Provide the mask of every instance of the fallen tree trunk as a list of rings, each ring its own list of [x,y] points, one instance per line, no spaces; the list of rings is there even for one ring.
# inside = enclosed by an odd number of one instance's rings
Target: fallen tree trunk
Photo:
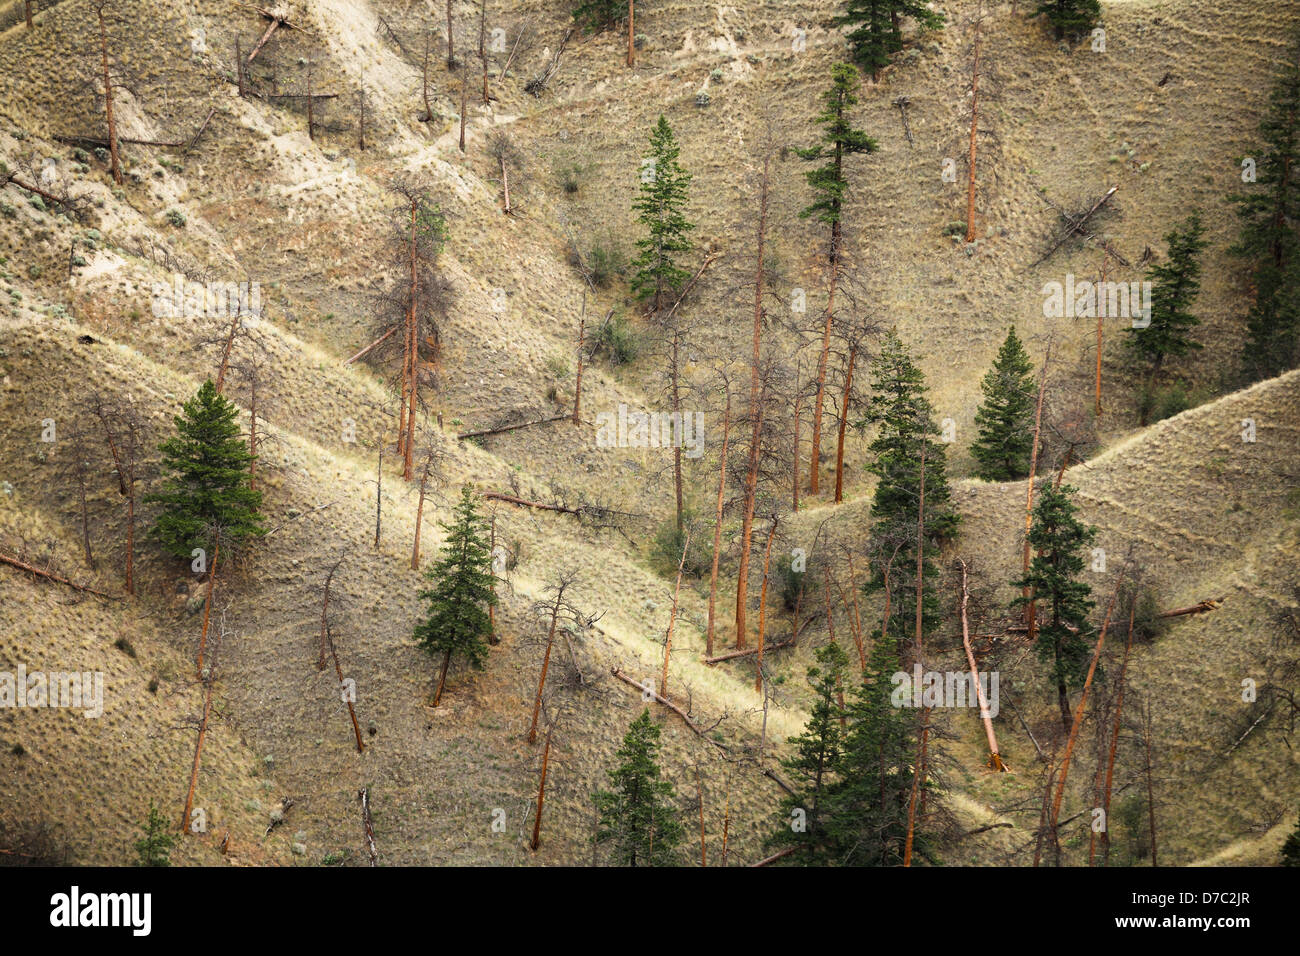
[[[744,650],[732,651],[703,659],[703,664],[712,665],[724,661],[754,655],[759,652],[758,647]],[[765,646],[764,652],[769,653],[773,651],[794,646],[795,641],[791,640]]]
[[[571,418],[571,415],[566,413],[538,420],[477,430],[458,434],[456,439],[461,440],[504,433],[537,425],[555,422]]]
[[[121,599],[101,591],[76,583],[45,570],[39,569],[4,553],[0,553],[0,564],[6,564],[40,577],[56,582],[80,591],[111,599]]]
[[[757,862],[751,865],[752,868],[767,866],[771,863],[790,855],[802,849],[802,846],[796,846],[787,848],[775,854]]]
[[[488,500],[498,500],[513,504],[577,516],[580,512],[576,509],[570,508],[564,506],[532,501],[501,493],[485,492],[482,497]]]
[[[645,695],[651,696],[659,703],[678,715],[694,733],[702,739],[707,741],[725,752],[730,752],[726,746],[714,740],[677,705],[624,673],[619,668],[615,667],[611,669],[612,675],[618,679],[641,691]]]

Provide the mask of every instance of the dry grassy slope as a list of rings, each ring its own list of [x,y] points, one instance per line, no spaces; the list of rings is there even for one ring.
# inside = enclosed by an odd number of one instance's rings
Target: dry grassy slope
[[[279,789],[299,795],[312,854],[347,845],[359,852],[352,793],[359,780],[372,782],[391,860],[517,859],[520,840],[490,842],[484,807],[527,801],[531,753],[517,743],[536,664],[519,645],[528,602],[555,567],[583,567],[582,603],[609,612],[591,646],[588,671],[606,672],[611,661],[652,670],[668,592],[621,539],[574,530],[567,519],[502,512],[500,533],[524,544],[514,597],[503,612],[508,638],[468,704],[458,693],[435,718],[419,702],[427,666],[408,645],[414,577],[401,569],[414,511],[405,490],[388,507],[385,551],[371,556],[370,455],[337,442],[342,418],[356,417],[363,442],[378,437],[381,383],[363,370],[337,371],[337,359],[366,342],[387,176],[398,167],[428,169],[453,223],[445,261],[457,290],[436,402],[446,414],[476,425],[547,411],[548,358],[571,350],[580,285],[563,262],[562,214],[583,241],[624,230],[645,131],[661,109],[670,114],[696,182],[698,237],[727,251],[692,310],[698,367],[729,350],[747,321],[734,287],[751,243],[752,156],[767,121],[775,144],[803,145],[835,41],[812,29],[806,54],[795,54],[787,41],[797,23],[777,4],[718,6],[706,23],[694,5],[666,4],[643,24],[650,38],[635,72],[620,68],[616,37],[575,40],[549,96],[536,102],[505,82],[493,114],[476,113],[464,161],[439,121],[426,130],[413,121],[416,76],[373,31],[373,5],[313,4],[306,14],[327,45],[295,33],[272,42],[283,86],[298,89],[309,55],[319,90],[368,77],[379,147],[357,156],[346,134],[307,141],[301,116],[239,99],[207,73],[233,44],[232,22],[248,41],[255,19],[217,2],[174,7],[140,3],[129,48],[156,77],[180,50],[191,61],[169,77],[172,98],[123,103],[126,129],[143,136],[193,128],[216,105],[208,137],[181,169],[157,166],[142,148],[126,150],[138,177],[114,197],[98,167],[80,181],[95,192],[105,242],[72,285],[63,282],[70,226],[25,208],[1,229],[14,286],[36,302],[65,301],[93,333],[130,347],[113,382],[72,341],[75,324],[59,329],[55,361],[32,362],[32,327],[11,331],[7,371],[29,405],[3,446],[30,448],[35,421],[89,383],[135,394],[159,416],[170,413],[211,363],[187,348],[194,330],[152,319],[141,287],[170,271],[144,256],[153,243],[220,278],[260,277],[271,306],[274,380],[262,406],[282,441],[267,453],[283,463],[268,496],[277,517],[338,501],[287,525],[238,583],[248,616],[225,690],[258,758],[271,752]],[[1041,281],[1095,268],[1094,252],[1064,252],[1030,276],[1023,275],[1053,224],[1033,185],[1068,203],[1120,181],[1125,211],[1106,228],[1133,259],[1192,198],[1212,207],[1232,186],[1236,155],[1248,148],[1285,14],[1237,6],[1221,19],[1192,5],[1124,3],[1108,7],[1108,55],[1063,54],[1034,27],[1000,14],[987,45],[1002,56],[1001,183],[986,203],[989,236],[972,259],[940,235],[962,202],[937,176],[942,156],[959,155],[963,31],[947,30],[864,96],[861,124],[881,140],[882,152],[864,161],[853,207],[865,300],[917,345],[942,411],[958,420],[963,448],[981,372],[1011,319],[1038,341],[1054,331],[1069,360],[1089,339],[1088,329],[1049,329],[1039,313]],[[669,496],[644,479],[658,464],[644,453],[597,450],[565,424],[494,440],[490,453],[457,449],[447,475],[501,488],[515,465],[525,491],[560,486],[606,492],[638,511],[662,515]],[[0,42],[5,152],[12,157],[43,141],[14,142],[14,128],[39,136],[82,127],[70,81],[38,69],[41,56],[87,43],[81,10],[73,3],[46,12],[48,33],[13,31]],[[312,668],[313,583],[341,541],[354,544],[343,652],[355,640],[365,721],[376,721],[375,745],[360,762],[348,750],[343,715]],[[598,777],[634,698],[616,685],[570,720],[556,774],[551,859],[581,859],[587,789]],[[806,199],[801,162],[777,160],[773,214],[782,290],[803,283],[818,308],[815,230],[795,217]],[[518,220],[500,218],[481,137],[491,122],[507,122],[532,154]],[[1209,344],[1225,342],[1242,311],[1223,254],[1232,224],[1219,215],[1203,301]],[[705,714],[754,708],[746,674],[706,671],[678,657]],[[588,409],[606,408],[654,389],[656,359],[614,375],[596,367],[584,381]],[[550,165],[575,160],[592,164],[576,200],[558,198]],[[1015,488],[978,498],[979,519],[1014,527]],[[48,499],[38,517],[62,528],[65,561],[76,553],[67,501]],[[750,829],[777,794],[738,777]],[[890,102],[899,92],[912,96],[916,150],[908,150]],[[43,468],[17,467],[27,505],[48,485]],[[798,728],[797,694],[773,716],[776,737]],[[723,774],[705,768],[706,798],[715,825]],[[670,722],[671,761],[683,767],[691,740]],[[1220,137],[1206,137],[1182,121],[1193,110],[1221,125]],[[565,17],[549,9],[537,17],[545,38],[560,35]],[[107,541],[120,526],[107,496],[97,511]],[[435,110],[450,113],[452,89],[438,73]],[[162,216],[172,206],[187,211],[187,229],[168,228]],[[60,366],[64,390],[29,384]],[[151,587],[169,593],[176,577],[153,567]],[[1203,831],[1187,858],[1226,839]],[[509,314],[492,311],[492,289],[507,290]],[[1132,162],[1109,162],[1124,140],[1136,150]],[[685,619],[702,620],[701,601],[688,595]],[[694,651],[699,635],[684,627],[677,645]],[[470,749],[484,755],[466,775],[461,756]],[[1129,422],[1124,411],[1103,423],[1114,434]],[[593,315],[619,303],[607,296],[588,305]],[[706,110],[692,104],[702,87],[713,97]],[[978,818],[979,808],[955,794],[960,810]],[[540,49],[518,71],[535,70]],[[804,650],[788,666],[800,674]]]

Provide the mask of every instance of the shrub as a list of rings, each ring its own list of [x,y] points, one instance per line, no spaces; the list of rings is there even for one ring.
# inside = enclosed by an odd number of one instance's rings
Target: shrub
[[[613,315],[598,327],[593,339],[592,355],[605,354],[613,365],[621,365],[633,362],[639,354],[640,346],[639,338],[635,331],[621,315]]]
[[[147,817],[142,829],[143,837],[133,844],[138,857],[137,865],[144,867],[170,867],[170,853],[179,838],[177,834],[171,833],[169,823],[151,799]]]
[[[598,288],[606,288],[618,277],[622,277],[626,272],[626,259],[621,248],[613,240],[597,241],[593,243],[587,259],[591,280]]]
[[[652,568],[658,573],[666,577],[674,577],[682,557],[685,535],[677,526],[675,515],[662,523],[655,534],[648,557]],[[683,568],[684,575],[701,578],[712,570],[712,536],[702,534],[698,525],[691,537],[690,545]],[[695,524],[692,513],[688,510],[683,514],[684,526],[689,527]]]

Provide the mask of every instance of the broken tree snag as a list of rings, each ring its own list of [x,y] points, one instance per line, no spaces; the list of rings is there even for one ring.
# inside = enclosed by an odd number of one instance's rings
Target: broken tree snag
[[[1081,693],[1073,715],[1073,719],[1062,760],[1050,817],[1050,830],[1054,845],[1059,847],[1058,818],[1072,754],[1083,719],[1090,688],[1097,668],[1115,604],[1121,587],[1128,570],[1127,562],[1120,572],[1110,599]]]
[[[662,694],[667,695],[670,655],[679,599],[681,580],[691,538],[691,530],[687,529],[682,554],[677,574],[669,622],[666,634],[662,668],[661,685]]]
[[[361,805],[364,829],[371,868],[377,866],[377,854],[369,799],[368,788],[364,787],[357,792]]]
[[[282,11],[270,10],[263,8],[253,8],[264,18],[270,20],[269,24],[247,59],[246,64],[250,64],[280,26],[288,30],[300,29],[290,22]]]
[[[963,643],[971,675],[972,682],[977,692],[981,718],[985,729],[989,750],[988,767],[999,772],[1007,772],[1009,768],[1004,763],[1000,755],[987,700],[982,686],[979,681],[978,671],[970,639],[968,620],[968,609],[969,595],[967,566],[964,560],[959,560],[962,578],[961,587],[961,612]]]
[[[899,96],[892,101],[892,104],[900,110],[901,119],[905,135],[910,147],[914,147],[914,141],[907,115],[907,110],[910,103],[910,98],[906,96]]]
[[[1084,227],[1091,218],[1104,206],[1117,190],[1118,186],[1113,186],[1085,212],[1077,215],[1062,211],[1062,215],[1067,221],[1067,227],[1043,256],[1042,256],[1031,265],[1031,269],[1049,259],[1068,239],[1077,234],[1081,234]],[[1085,239],[1092,236],[1084,235]]]
[[[507,425],[500,426],[461,433],[456,436],[458,440],[463,440],[505,433],[533,426],[560,421],[572,417],[567,414],[561,414],[542,419]]]
[[[343,556],[340,556],[328,571],[324,586],[324,592],[321,617],[321,625],[319,651],[319,656],[317,666],[318,670],[323,670],[326,666],[326,655],[328,647],[328,612],[331,586],[333,577],[343,560]]]
[[[72,588],[76,590],[107,598],[114,598],[114,596],[83,585],[80,585],[47,570],[39,569],[8,554],[0,553],[0,564],[5,564],[14,567],[31,574]]]
[[[707,741],[725,752],[729,751],[726,746],[713,739],[676,704],[625,674],[617,667],[612,667],[611,672],[614,677],[641,691],[644,697],[652,698],[679,716],[685,723],[689,729],[702,739]]]
[[[558,505],[532,501],[517,497],[500,493],[490,492],[483,492],[482,497],[487,500],[496,500],[527,507],[573,515],[581,513],[576,509]]]

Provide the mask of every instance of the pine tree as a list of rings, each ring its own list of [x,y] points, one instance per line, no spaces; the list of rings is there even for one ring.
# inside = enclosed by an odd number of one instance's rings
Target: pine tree
[[[1201,270],[1199,255],[1206,245],[1203,226],[1198,212],[1194,211],[1181,227],[1176,226],[1164,237],[1169,246],[1168,261],[1151,267],[1146,275],[1153,284],[1149,325],[1143,328],[1131,328],[1126,343],[1131,352],[1147,366],[1148,380],[1153,382],[1167,358],[1180,356],[1202,347],[1190,337],[1190,332],[1200,322],[1189,310],[1199,291]]]
[[[218,392],[209,379],[193,399],[183,405],[183,414],[174,418],[177,434],[160,445],[163,472],[170,473],[159,493],[149,495],[144,499],[164,506],[152,531],[169,553],[188,558],[198,546],[211,553],[216,534],[220,534],[222,544],[236,543],[265,533],[260,518],[261,493],[250,487],[250,464],[253,458],[239,431],[237,407]]]
[[[417,624],[414,634],[417,643],[432,655],[442,654],[443,658],[433,705],[438,705],[453,654],[462,655],[474,669],[481,669],[488,654],[487,642],[493,632],[488,608],[496,604],[490,550],[485,537],[485,522],[477,512],[473,490],[466,484],[455,508],[452,522],[440,524],[447,533],[439,557],[425,574],[432,585],[418,594],[427,605],[426,618]]]
[[[805,866],[834,862],[835,848],[827,832],[827,798],[835,782],[842,754],[841,711],[836,701],[847,667],[848,657],[836,643],[829,643],[816,651],[817,665],[807,668],[807,679],[814,696],[809,719],[801,735],[787,738],[795,753],[781,761],[791,782],[799,793],[798,797],[786,797],[781,806],[782,824],[769,841],[774,847],[798,846],[804,849],[797,861]]]
[[[872,365],[873,395],[868,406],[867,421],[879,427],[869,449],[871,456],[867,469],[878,478],[871,511],[873,539],[900,541],[894,562],[893,603],[900,608],[914,606],[917,581],[905,573],[916,565],[916,528],[921,489],[922,457],[924,447],[924,491],[925,495],[923,575],[928,582],[936,580],[931,559],[938,551],[938,542],[956,531],[961,517],[949,509],[950,493],[946,476],[945,445],[932,437],[940,434],[926,392],[923,374],[912,360],[896,331],[889,331],[884,338],[879,354]],[[924,588],[922,616],[923,630],[928,633],[939,621],[938,597],[933,586]],[[901,641],[908,630],[907,619],[897,614],[890,620],[894,636]],[[877,569],[869,588],[883,587],[883,571]]]
[[[142,838],[133,844],[138,857],[136,866],[149,867],[170,867],[170,853],[180,838],[171,829],[168,819],[162,814],[151,799],[146,820],[142,828]]]
[[[974,417],[978,433],[970,451],[978,463],[977,475],[985,481],[1011,481],[1026,477],[1029,472],[1033,440],[1032,436],[1035,401],[1035,387],[1030,359],[1012,325],[991,369],[983,378],[981,384],[984,400]]]
[[[939,28],[945,21],[944,15],[931,10],[922,0],[848,0],[844,14],[835,21],[835,25],[847,25],[854,28],[846,36],[854,63],[865,72],[870,72],[874,80],[878,78],[880,70],[890,64],[892,55],[902,49],[901,18],[905,16],[914,19],[923,30]]]
[[[689,273],[678,265],[675,257],[693,248],[686,234],[695,227],[685,219],[684,210],[691,177],[677,162],[680,149],[665,118],[661,113],[650,140],[650,151],[644,158],[641,173],[640,195],[632,207],[639,212],[638,221],[648,230],[648,235],[637,242],[640,253],[632,265],[636,270],[632,283],[632,290],[639,301],[653,297],[652,308],[657,312],[663,307],[665,294],[677,290],[689,277]]]
[[[682,828],[673,804],[674,791],[670,782],[661,779],[656,759],[659,748],[660,727],[652,719],[648,707],[631,725],[616,755],[620,762],[616,769],[607,771],[613,790],[596,792],[599,823],[596,841],[612,843],[614,860],[621,866],[659,866],[672,865],[677,862],[677,848],[682,838]]]
[[[1300,867],[1300,820],[1298,820],[1296,827],[1288,836],[1282,847],[1281,856],[1281,866]]]
[[[902,670],[897,643],[889,634],[876,641],[860,683],[847,709],[851,728],[844,740],[839,777],[828,797],[827,828],[829,841],[841,865],[874,866],[895,866],[903,861],[916,751],[915,710],[895,705],[892,675]],[[916,836],[914,844],[924,854],[924,840]]]
[[[1045,15],[1055,31],[1056,38],[1060,40],[1066,37],[1076,38],[1090,32],[1099,23],[1101,16],[1100,0],[1045,0],[1036,8],[1034,16]]]
[[[1078,579],[1085,565],[1083,551],[1096,537],[1096,529],[1081,522],[1076,516],[1077,507],[1072,498],[1077,489],[1067,485],[1056,489],[1044,483],[1035,506],[1029,541],[1035,552],[1028,575],[1013,584],[1018,588],[1030,588],[1029,596],[1016,598],[1012,606],[1021,606],[1032,601],[1049,609],[1049,619],[1038,629],[1037,646],[1039,657],[1051,666],[1051,679],[1057,689],[1059,706],[1066,734],[1070,732],[1073,720],[1068,691],[1083,684],[1091,657],[1090,637],[1093,631],[1089,615],[1094,606],[1090,586]]]
[[[1242,224],[1241,240],[1229,251],[1252,262],[1255,299],[1247,318],[1247,337],[1242,350],[1243,371],[1251,382],[1279,374],[1295,365],[1300,347],[1300,242],[1295,226],[1300,220],[1300,141],[1297,124],[1300,119],[1300,67],[1293,52],[1285,64],[1272,91],[1268,110],[1259,127],[1265,147],[1256,154],[1256,179],[1248,192],[1228,197],[1237,205]]]
[[[581,0],[573,10],[572,16],[586,32],[597,33],[614,26],[625,16],[627,8],[626,0]]]
[[[864,132],[852,126],[848,114],[857,103],[859,83],[851,65],[838,62],[832,66],[830,87],[823,96],[823,110],[814,120],[823,127],[820,143],[809,148],[795,150],[801,158],[809,161],[826,160],[825,164],[805,174],[817,199],[800,212],[800,218],[807,218],[816,214],[818,221],[831,224],[833,235],[838,236],[843,200],[848,188],[848,182],[843,173],[843,161],[845,156],[861,153],[872,153],[878,149],[878,143]],[[839,249],[834,242],[831,248],[832,262]]]

